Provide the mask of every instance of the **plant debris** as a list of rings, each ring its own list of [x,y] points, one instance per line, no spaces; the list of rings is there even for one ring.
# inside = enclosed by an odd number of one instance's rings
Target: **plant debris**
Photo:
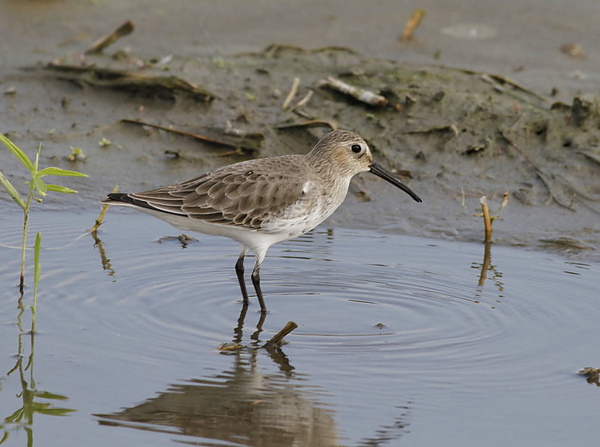
[[[59,61],[53,61],[47,65],[47,69],[60,72],[59,78],[81,85],[87,84],[94,87],[124,90],[149,97],[155,97],[163,99],[174,100],[181,95],[200,102],[208,103],[215,99],[215,95],[195,84],[175,76],[159,76],[142,74],[138,72],[106,68],[100,68],[93,65],[80,66],[64,64]]]
[[[132,124],[159,129],[168,132],[185,136],[216,145],[231,147],[237,150],[238,148],[249,152],[254,152],[259,150],[264,137],[261,133],[253,132],[235,134],[230,128],[205,127],[201,129],[205,134],[200,134],[196,132],[173,128],[151,123],[143,122],[138,120],[126,119],[122,119],[121,123]]]
[[[372,106],[379,107],[383,107],[388,104],[388,100],[383,96],[364,89],[353,86],[336,78],[330,76],[316,84],[320,87],[326,87],[334,90],[351,97],[362,103]]]
[[[600,386],[600,369],[591,367],[586,367],[579,371],[578,370],[578,374],[586,376],[587,383],[594,384],[597,386]]]
[[[283,328],[268,341],[263,345],[263,348],[277,347],[281,345],[285,336],[287,335],[297,328],[299,326],[295,322],[289,321]]]
[[[503,196],[503,200],[501,205],[494,215],[490,215],[490,214],[487,202],[487,197],[483,195],[480,199],[480,202],[482,210],[482,214],[475,214],[476,217],[482,217],[484,224],[484,243],[488,244],[492,242],[492,225],[494,220],[498,218],[501,211],[507,206],[509,198],[509,193],[505,192]]]

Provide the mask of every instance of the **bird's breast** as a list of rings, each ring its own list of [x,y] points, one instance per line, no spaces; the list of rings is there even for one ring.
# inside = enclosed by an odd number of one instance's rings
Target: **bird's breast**
[[[261,226],[261,230],[270,232],[285,233],[289,239],[299,236],[311,230],[317,226],[330,216],[342,203],[347,193],[348,186],[335,184],[325,185],[314,182],[308,181],[304,183],[301,196],[291,205],[276,215],[271,216],[263,221]]]

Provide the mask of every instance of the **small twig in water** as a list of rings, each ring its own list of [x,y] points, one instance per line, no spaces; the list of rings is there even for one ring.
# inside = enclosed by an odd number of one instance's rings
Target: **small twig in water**
[[[94,226],[89,230],[89,233],[91,233],[95,236],[99,227],[103,222],[103,220],[110,205],[108,204],[103,204],[99,215],[95,222]],[[118,192],[120,186],[116,185],[115,186],[112,191],[112,193],[114,193]]]
[[[484,224],[485,236],[484,243],[488,243],[492,241],[492,223],[489,212],[486,196],[482,196],[480,199]]]
[[[484,242],[487,244],[492,242],[492,225],[494,220],[499,217],[500,212],[507,206],[509,198],[509,193],[505,192],[503,196],[503,200],[500,207],[494,215],[490,215],[486,196],[481,196],[480,201],[482,210],[482,214],[475,214],[476,217],[483,217],[485,234]]]
[[[297,323],[290,321],[276,334],[268,341],[263,345],[263,348],[268,348],[273,347],[280,346],[283,339],[286,336],[298,327]]]

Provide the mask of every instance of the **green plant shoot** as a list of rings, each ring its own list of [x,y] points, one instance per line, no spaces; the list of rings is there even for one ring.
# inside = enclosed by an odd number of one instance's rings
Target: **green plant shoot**
[[[38,148],[35,159],[33,163],[26,154],[4,135],[0,134],[0,140],[4,145],[13,155],[30,173],[30,181],[25,183],[28,187],[28,194],[24,199],[4,174],[0,170],[0,183],[10,196],[21,208],[24,216],[23,220],[22,249],[20,283],[20,291],[22,296],[24,289],[24,279],[26,246],[28,230],[28,224],[31,202],[33,199],[39,202],[45,197],[48,191],[64,193],[74,193],[78,192],[70,188],[54,184],[46,183],[44,177],[51,176],[87,177],[87,175],[76,171],[65,170],[57,167],[50,167],[39,169],[39,156],[42,148],[41,143]],[[35,310],[37,294],[37,285],[39,281],[39,253],[41,242],[41,234],[37,234],[34,260],[38,265],[34,272],[34,304],[32,308],[35,316]]]

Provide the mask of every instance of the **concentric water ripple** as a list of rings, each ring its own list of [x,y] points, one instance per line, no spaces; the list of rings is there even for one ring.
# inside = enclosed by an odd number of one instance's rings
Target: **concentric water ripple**
[[[531,413],[544,408],[549,390],[561,390],[553,402],[577,405],[583,413],[586,407],[568,393],[582,386],[572,373],[600,358],[594,332],[600,317],[598,302],[598,266],[572,262],[550,255],[494,246],[486,259],[483,246],[412,238],[364,231],[318,229],[309,235],[272,247],[261,269],[262,284],[269,313],[257,338],[266,341],[290,319],[300,324],[285,350],[303,382],[318,382],[317,395],[338,409],[341,429],[348,439],[363,437],[355,419],[361,419],[363,407],[357,404],[367,394],[373,410],[417,405],[438,424],[453,424],[450,409],[463,408],[463,418],[478,418],[469,404],[491,394],[499,408],[497,423],[515,423],[506,407],[515,406]],[[177,235],[178,231],[145,215],[111,211],[96,241],[89,235],[80,237],[96,216],[44,212],[42,264],[38,325],[42,342],[54,346],[52,354],[86,367],[90,374],[98,369],[96,357],[110,367],[111,363],[126,365],[124,374],[142,364],[154,373],[168,376],[173,364],[196,373],[170,380],[192,379],[212,370],[219,376],[231,371],[220,371],[224,356],[215,356],[217,346],[233,339],[252,346],[260,316],[254,295],[240,336],[241,297],[234,270],[239,245],[225,239],[200,235],[184,248],[176,238],[157,242],[164,235]],[[0,247],[1,331],[9,331],[15,316],[19,251]],[[18,245],[18,219],[0,218],[0,245]],[[286,383],[288,379],[275,374],[269,381]],[[253,258],[246,259],[246,270],[251,271]]]

